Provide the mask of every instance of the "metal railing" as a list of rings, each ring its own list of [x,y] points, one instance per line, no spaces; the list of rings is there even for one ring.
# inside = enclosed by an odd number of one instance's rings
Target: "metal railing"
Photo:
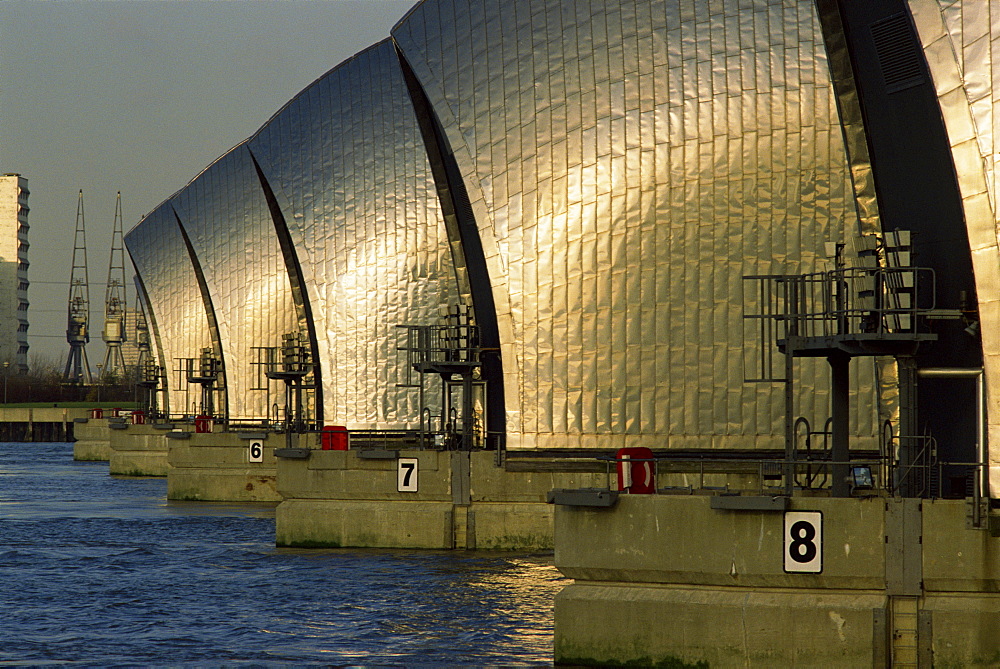
[[[756,340],[760,358],[744,377],[747,382],[767,382],[782,381],[786,372],[777,362],[780,346],[792,337],[802,340],[851,336],[873,339],[918,335],[919,317],[935,309],[935,275],[933,269],[913,267],[850,267],[799,275],[756,275],[743,277],[744,321],[748,324],[744,334],[747,340]]]
[[[407,366],[419,370],[421,366],[454,363],[479,363],[479,330],[477,326],[469,324],[448,324],[446,325],[402,325],[396,326],[405,330],[405,344],[398,349],[407,352]]]
[[[970,484],[967,496],[978,506],[989,493],[981,485],[989,464],[933,460],[928,452],[927,461],[901,466],[886,457],[854,458],[847,461],[835,461],[821,454],[791,461],[781,458],[738,458],[658,455],[651,458],[625,457],[602,455],[595,458],[605,464],[608,490],[619,490],[616,478],[619,467],[649,462],[653,464],[653,476],[657,483],[654,493],[738,492],[775,496],[790,496],[783,482],[784,472],[791,470],[795,478],[794,492],[820,493],[831,490],[830,471],[836,465],[845,465],[852,476],[851,487],[854,495],[898,497],[905,476],[916,476],[925,486],[921,496],[928,499],[943,498],[942,486],[933,484],[941,481],[946,468],[961,468]],[[708,485],[707,477],[724,477],[734,475],[757,477],[757,486],[737,488],[727,482],[723,485]],[[697,483],[685,485],[660,485],[660,475],[679,475],[683,473],[697,475]],[[936,447],[932,439],[921,437],[929,451]]]
[[[916,331],[917,316],[934,308],[934,273],[932,269],[911,267],[877,268],[852,267],[801,275],[761,275],[744,277],[745,318],[753,320],[769,320],[779,324],[779,333],[807,338],[849,334],[911,333]]]

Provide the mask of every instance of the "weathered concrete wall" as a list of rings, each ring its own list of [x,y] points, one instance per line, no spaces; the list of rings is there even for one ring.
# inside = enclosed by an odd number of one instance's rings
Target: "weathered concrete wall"
[[[575,581],[556,597],[556,660],[567,663],[660,662],[674,657],[688,662],[707,661],[710,666],[743,666],[746,661],[759,666],[872,666],[873,608],[885,609],[884,580],[883,502],[875,500],[854,503],[835,523],[826,522],[823,574],[785,574],[783,564],[783,513],[711,510],[708,496],[625,495],[612,510],[556,507],[556,566]],[[825,520],[839,500],[813,499],[802,502],[809,510],[823,511]]]
[[[590,458],[583,463],[567,458],[559,460],[521,461],[508,460],[505,467],[495,467],[495,454],[491,452],[472,452],[471,457],[470,493],[472,505],[470,511],[474,528],[475,546],[479,549],[518,550],[550,549],[554,547],[553,507],[545,502],[547,493],[555,488],[575,488],[603,486],[607,484],[607,474]],[[575,464],[585,464],[596,471],[553,471],[553,467],[570,468]]]
[[[282,499],[277,490],[275,448],[285,447],[285,435],[257,433],[221,432],[217,433],[189,433],[186,439],[166,439],[168,449],[167,498],[173,500],[252,502],[277,502]],[[251,462],[249,445],[252,440],[262,442],[261,462]]]
[[[110,432],[107,419],[90,419],[77,417],[74,421],[73,432],[76,440],[74,444],[74,460],[83,461],[109,461],[111,452],[110,439]]]
[[[723,511],[710,509],[710,496],[622,495],[612,510],[557,507],[556,563],[565,576],[581,580],[782,588],[802,587],[881,590],[884,586],[884,501],[876,499],[851,501],[845,505],[842,500],[825,498],[795,499],[792,507],[824,513],[824,550],[822,574],[785,574],[783,563],[783,513],[777,512]],[[827,518],[835,513],[836,523]]]
[[[454,547],[453,532],[453,505],[449,502],[417,501],[383,501],[308,499],[294,499],[281,502],[276,511],[276,542],[278,546],[321,547],[363,547],[449,549]]]
[[[129,476],[151,476],[162,477],[168,474],[166,428],[145,424],[143,425],[130,425],[125,429],[110,429],[110,446],[109,471],[110,475]]]
[[[536,465],[520,463],[522,471],[512,471],[496,466],[494,452],[399,451],[386,459],[359,458],[359,451],[332,451],[312,450],[306,460],[278,459],[278,489],[284,500],[276,510],[277,545],[520,550],[552,549],[554,541],[551,505],[545,503],[546,494],[553,488],[602,485],[607,481],[605,473],[552,471],[553,463],[540,462]],[[398,457],[418,459],[418,492],[397,492]]]
[[[946,667],[973,666],[1000,666],[1000,539],[989,532],[966,529],[969,505],[962,501],[933,500],[922,503],[922,572],[924,593],[921,609],[930,613],[935,666]]]
[[[397,493],[397,459],[363,459],[358,456],[360,451],[337,451],[311,450],[309,458],[304,460],[279,459],[278,464],[278,490],[285,499],[314,499],[364,501],[388,500],[401,501],[451,501],[451,470],[449,464],[450,453],[434,451],[401,451],[398,456],[418,459],[419,484],[418,493]]]
[[[406,451],[398,454],[418,459],[418,492],[397,493],[397,459],[361,459],[358,451],[334,451],[312,450],[306,460],[279,459],[277,467],[278,489],[284,500],[276,510],[276,543],[280,546],[320,547],[450,548],[454,547],[450,453],[435,451]]]
[[[629,584],[571,584],[556,596],[557,631],[554,658],[561,664],[652,666],[676,660],[692,664],[705,661],[709,667],[873,667],[873,609],[885,609],[885,597],[877,594],[832,592],[824,595],[756,589],[701,588],[663,585]]]
[[[710,666],[872,666],[882,663],[910,631],[917,647],[908,652],[938,666],[989,666],[1000,658],[1000,540],[983,529],[967,529],[965,501],[912,502],[919,522],[905,549],[888,519],[898,502],[881,499],[792,498],[790,510],[820,511],[823,515],[823,569],[819,574],[784,573],[784,513],[711,509],[709,496],[625,495],[612,510],[561,506],[556,509],[556,566],[575,581],[556,596],[555,658],[563,664],[610,664],[706,661]],[[911,596],[899,589],[899,555],[915,549],[916,563],[906,567],[918,590]],[[892,616],[901,601],[913,604],[912,631]]]

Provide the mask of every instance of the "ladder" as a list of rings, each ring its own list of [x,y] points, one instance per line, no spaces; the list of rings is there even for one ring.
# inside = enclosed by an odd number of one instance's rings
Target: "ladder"
[[[890,603],[891,611],[891,669],[919,669],[918,622],[918,596],[893,596]]]

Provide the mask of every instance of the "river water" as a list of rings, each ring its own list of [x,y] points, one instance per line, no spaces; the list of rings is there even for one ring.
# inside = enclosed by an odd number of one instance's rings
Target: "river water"
[[[106,463],[73,462],[71,443],[0,444],[0,664],[161,665],[305,665],[393,667],[531,665],[552,664],[553,596],[566,583],[552,566],[551,555],[462,552],[279,549],[274,547],[274,509],[256,506],[165,501],[166,479],[110,477]]]

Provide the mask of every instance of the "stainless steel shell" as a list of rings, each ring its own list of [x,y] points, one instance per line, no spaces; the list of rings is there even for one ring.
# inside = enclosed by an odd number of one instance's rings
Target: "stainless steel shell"
[[[299,329],[288,276],[270,212],[248,150],[240,145],[215,162],[170,201],[187,235],[209,294],[213,316],[218,324],[220,349],[225,371],[228,417],[243,419],[263,418],[273,414],[272,405],[284,406],[284,383],[266,380],[256,348],[280,346],[282,335]]]
[[[997,235],[1000,228],[996,198],[1000,175],[997,164],[1000,153],[1000,115],[995,111],[1000,98],[1000,3],[983,0],[910,0],[909,4],[939,100],[956,170],[971,250],[980,321],[984,324],[980,330],[984,356],[984,371],[987,390],[986,412],[991,490],[1000,490],[1000,402],[1000,393],[994,392],[1000,385],[1000,329],[994,325],[1000,321],[1000,247]]]
[[[179,358],[197,357],[201,349],[213,347],[205,305],[193,265],[171,204],[167,201],[147,216],[124,237],[125,244],[137,272],[141,277],[147,293],[152,333],[155,338],[154,350],[159,356],[159,365],[167,372],[167,391],[163,410],[173,413],[194,413],[199,410],[200,392],[198,386],[191,388],[180,371]]]
[[[781,444],[783,405],[778,387],[743,384],[744,350],[741,283],[743,274],[804,272],[824,268],[823,245],[857,235],[859,224],[847,156],[815,3],[808,0],[759,3],[626,0],[608,2],[425,0],[393,29],[393,35],[428,95],[454,151],[477,218],[499,315],[506,389],[508,445],[513,448],[585,446],[755,447]],[[864,440],[875,433],[877,399],[870,360],[856,365],[854,436]],[[796,412],[822,422],[828,412],[828,382],[824,365],[803,364]]]
[[[509,0],[424,0],[393,29],[393,40],[379,43],[331,71],[291,101],[247,143],[209,168],[174,200],[201,267],[233,389],[246,387],[244,353],[287,326],[287,280],[247,159],[255,159],[278,208],[299,265],[320,357],[325,422],[358,427],[406,427],[419,420],[415,392],[397,387],[404,373],[395,324],[434,322],[441,306],[466,298],[459,244],[448,236],[423,140],[395,52],[398,46],[426,94],[470,196],[498,314],[507,409],[506,430],[508,447],[772,447],[782,444],[784,407],[779,386],[743,383],[745,368],[759,356],[744,340],[742,288],[746,274],[807,272],[826,268],[824,242],[845,241],[878,222],[860,130],[847,151],[815,3],[810,0],[693,2],[676,0]],[[193,265],[158,266],[181,261],[168,218],[159,209],[128,236],[159,322],[163,356],[189,357],[212,342],[203,306],[199,327],[178,303],[181,292],[198,305]],[[852,433],[856,445],[874,446],[879,392],[870,360],[853,364]],[[795,412],[821,425],[830,411],[826,364],[801,362]],[[230,411],[256,415],[261,406],[231,394]],[[276,305],[248,304],[273,289]]]
[[[356,428],[415,427],[421,419],[416,390],[396,387],[406,376],[404,358],[397,349],[401,342],[397,324],[434,324],[441,308],[460,299],[450,246],[422,138],[392,43],[387,40],[361,53],[324,76],[290,102],[247,144],[275,193],[297,255],[311,304],[322,369],[324,421]]]

